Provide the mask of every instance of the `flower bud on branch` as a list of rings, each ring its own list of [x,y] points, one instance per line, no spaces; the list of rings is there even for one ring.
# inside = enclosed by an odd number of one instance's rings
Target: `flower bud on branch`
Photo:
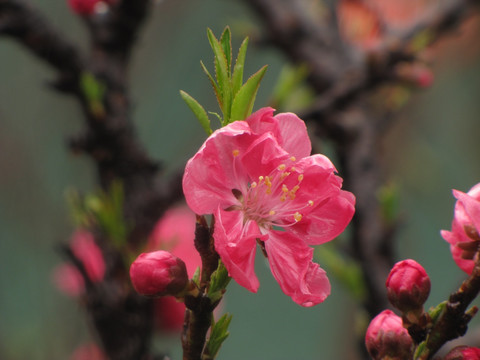
[[[140,254],[130,267],[130,276],[134,287],[137,292],[146,296],[152,296],[177,295],[185,289],[188,283],[188,277],[185,262],[166,251],[161,250],[153,252]]]

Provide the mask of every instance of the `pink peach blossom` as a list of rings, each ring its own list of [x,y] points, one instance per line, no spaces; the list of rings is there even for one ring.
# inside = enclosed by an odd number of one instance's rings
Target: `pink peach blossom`
[[[74,256],[82,263],[90,281],[94,283],[102,281],[105,274],[105,263],[102,252],[96,243],[92,234],[86,230],[80,229],[74,232],[71,239],[70,248]],[[73,265],[69,263],[65,263],[58,266],[53,273],[53,281],[59,290],[70,296],[78,296],[83,294],[85,290],[85,282],[79,270]]]
[[[480,183],[470,189],[466,194],[457,190],[452,190],[457,201],[455,205],[454,216],[452,223],[452,231],[441,230],[441,236],[449,243],[453,259],[462,270],[469,274],[472,272],[478,252],[480,243]]]
[[[352,193],[341,190],[342,179],[336,175],[335,167],[328,158],[322,155],[310,156],[311,146],[304,122],[291,112],[273,116],[273,108],[262,108],[245,121],[236,121],[214,132],[187,164],[183,180],[183,187],[187,203],[193,211],[199,214],[215,214],[214,238],[215,247],[231,276],[242,286],[253,292],[257,291],[259,283],[254,271],[255,252],[257,242],[268,259],[271,270],[284,293],[303,306],[311,306],[323,302],[330,292],[330,285],[325,271],[312,261],[313,249],[308,245],[318,245],[331,240],[343,231],[353,216],[355,199]]]

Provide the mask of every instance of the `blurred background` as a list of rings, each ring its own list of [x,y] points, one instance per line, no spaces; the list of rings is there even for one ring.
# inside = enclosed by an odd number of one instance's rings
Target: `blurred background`
[[[56,246],[67,242],[73,229],[65,199],[65,191],[73,187],[84,192],[96,190],[94,167],[90,159],[70,153],[67,147],[68,138],[79,133],[83,127],[81,110],[74,100],[51,90],[48,85],[55,73],[16,43],[1,37],[0,45],[0,360],[67,359],[74,349],[91,338],[81,305],[57,291],[51,280],[52,269],[62,261]],[[407,104],[398,113],[395,121],[385,137],[382,150],[389,180],[398,188],[401,223],[397,241],[398,258],[413,258],[424,266],[432,279],[432,291],[427,306],[443,301],[465,277],[453,262],[447,245],[440,236],[440,229],[450,229],[454,203],[451,188],[466,191],[480,180],[480,53],[478,20],[472,19],[457,32],[437,44],[432,55],[435,80],[430,88],[415,91]],[[218,35],[227,24],[233,28],[234,49],[238,48],[245,29],[261,25],[241,0],[164,0],[157,3],[141,35],[133,60],[130,77],[134,118],[138,134],[151,156],[164,162],[167,173],[182,168],[189,157],[193,155],[205,138],[204,132],[179,95],[180,88],[187,91],[209,110],[218,111],[209,82],[200,69],[200,59],[212,70],[212,57],[206,34],[208,26]],[[232,282],[226,295],[225,310],[234,315],[230,328],[231,335],[220,351],[219,359],[346,359],[349,346],[353,341],[352,317],[357,307],[346,290],[332,277],[332,295],[322,304],[313,308],[301,308],[281,292],[264,261],[259,258],[256,266],[261,285],[258,294],[252,294]],[[267,105],[278,76],[286,61],[282,53],[252,44],[247,54],[246,73],[251,74],[266,63],[269,67],[257,98],[255,108]],[[36,0],[35,4],[65,36],[86,46],[87,35],[79,18],[71,13],[63,0]],[[181,358],[179,336],[168,336],[157,342],[157,347],[171,354],[173,359]]]

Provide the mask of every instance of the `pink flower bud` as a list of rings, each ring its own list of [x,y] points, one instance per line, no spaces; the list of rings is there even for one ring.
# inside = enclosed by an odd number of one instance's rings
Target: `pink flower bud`
[[[182,291],[186,286],[188,282],[188,277],[185,262],[166,251],[161,250],[153,252],[140,254],[130,267],[130,276],[134,287],[137,292],[143,295],[152,296],[175,295]]]
[[[448,353],[444,358],[444,360],[480,360],[480,348],[464,346],[457,346]]]
[[[408,259],[396,263],[392,269],[386,281],[387,293],[388,298],[392,305],[404,313],[412,310],[422,309],[423,305],[428,297],[431,285],[430,280],[426,272],[422,266],[414,260]]]
[[[388,358],[407,359],[411,358],[413,342],[407,331],[402,324],[402,319],[389,310],[384,310],[372,320],[367,330],[365,340],[367,350],[374,360]]]

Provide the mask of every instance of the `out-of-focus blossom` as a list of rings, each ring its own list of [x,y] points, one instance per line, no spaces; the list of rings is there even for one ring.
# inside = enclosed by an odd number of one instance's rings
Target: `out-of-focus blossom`
[[[94,283],[99,282],[103,279],[105,272],[105,262],[101,250],[95,242],[93,235],[85,230],[81,229],[74,232],[70,244],[70,248],[74,256],[81,262],[90,281]],[[65,263],[58,266],[53,273],[53,280],[55,284],[61,291],[70,296],[80,296],[85,290],[85,282],[78,268],[69,263]]]
[[[180,259],[166,251],[160,250],[155,252],[141,253],[131,265],[130,270],[130,277],[135,290],[139,293],[146,296],[154,296],[175,295],[184,290],[188,282],[188,277],[185,263]]]
[[[444,360],[480,360],[480,348],[475,347],[461,346],[457,346],[448,353],[443,359]]]
[[[190,278],[192,277],[195,271],[201,264],[201,258],[194,246],[195,214],[185,205],[169,209],[156,224],[149,240],[147,251],[167,250],[184,261]],[[154,299],[155,324],[155,328],[161,331],[174,332],[178,332],[182,330],[184,320],[185,306],[183,302],[178,301],[173,297],[167,296]]]
[[[438,0],[364,0],[371,8],[375,10],[378,15],[382,20],[386,27],[392,30],[404,30],[414,26],[422,20],[432,11],[434,3],[438,6]]]
[[[231,276],[242,286],[253,292],[257,291],[259,283],[254,271],[255,252],[257,242],[268,259],[271,270],[284,293],[303,306],[312,306],[323,301],[330,294],[330,285],[325,271],[312,261],[313,249],[308,245],[317,245],[332,240],[343,231],[353,216],[355,199],[352,193],[341,190],[342,179],[336,175],[335,167],[327,157],[320,155],[310,156],[311,146],[304,122],[291,112],[273,116],[273,108],[262,108],[245,121],[236,121],[214,132],[187,164],[183,180],[183,187],[187,203],[193,211],[199,214],[215,214],[214,240],[216,249]]]
[[[69,359],[70,360],[107,360],[107,358],[104,353],[96,344],[92,343],[88,343],[81,346],[76,349],[72,354]]]
[[[427,299],[429,294],[431,285],[430,280],[425,270],[420,264],[413,260],[407,259],[396,263],[392,269],[386,281],[387,293],[388,298],[392,305],[403,312],[414,311],[418,309],[423,309],[423,305]]]
[[[381,40],[381,25],[377,13],[370,8],[366,3],[359,0],[339,0],[337,9],[340,33],[345,40],[365,50],[370,50],[378,46]]]
[[[480,243],[480,183],[470,189],[466,194],[457,190],[452,191],[457,201],[455,205],[454,214],[451,231],[442,230],[441,235],[450,245],[450,249],[454,260],[461,269],[471,275],[478,254]]]
[[[402,324],[402,319],[390,310],[384,310],[373,319],[370,323],[366,333],[365,342],[367,350],[374,360],[387,359],[410,359],[412,354],[413,342],[407,331]]]
[[[105,11],[110,5],[114,4],[118,0],[68,0],[68,4],[72,11],[77,14],[83,16],[87,16]]]

